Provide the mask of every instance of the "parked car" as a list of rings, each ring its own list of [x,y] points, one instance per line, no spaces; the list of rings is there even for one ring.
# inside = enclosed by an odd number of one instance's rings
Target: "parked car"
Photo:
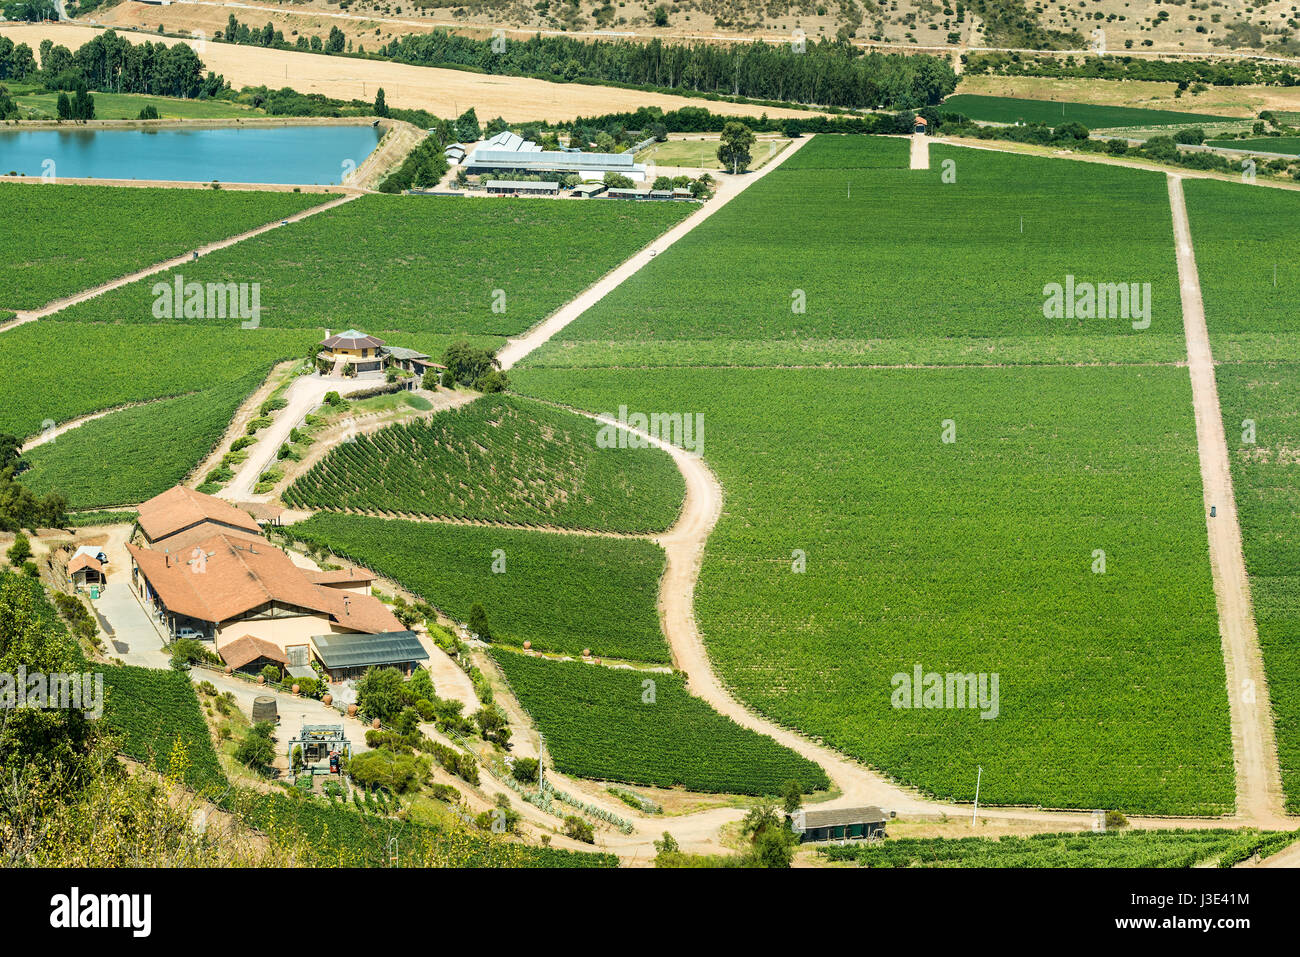
[[[178,629],[175,638],[180,639],[205,640],[207,636],[202,632],[189,627]]]

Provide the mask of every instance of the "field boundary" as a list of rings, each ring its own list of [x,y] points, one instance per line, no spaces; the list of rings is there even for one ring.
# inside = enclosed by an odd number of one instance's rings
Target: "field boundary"
[[[1211,567],[1217,603],[1231,720],[1237,794],[1237,815],[1244,820],[1264,826],[1289,827],[1281,799],[1281,777],[1273,724],[1273,717],[1257,634],[1211,348],[1181,178],[1170,173],[1168,186],[1176,245],[1182,307],[1187,344]]]

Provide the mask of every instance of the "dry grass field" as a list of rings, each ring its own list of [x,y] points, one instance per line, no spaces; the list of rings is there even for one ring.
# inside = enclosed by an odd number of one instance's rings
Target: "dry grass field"
[[[384,62],[207,42],[199,55],[206,67],[224,76],[235,87],[264,84],[272,88],[288,86],[302,93],[318,93],[337,98],[373,100],[378,88],[383,87],[390,106],[421,109],[452,118],[472,106],[483,118],[500,116],[509,121],[543,120],[558,121],[658,105],[668,111],[687,106],[706,106],[714,112],[731,115],[808,116],[806,111],[768,108],[580,84],[561,84],[522,78],[486,75]],[[0,34],[36,49],[43,38],[75,49],[95,36],[96,28],[67,24],[26,24],[0,23]],[[184,41],[156,35],[124,32],[123,36],[134,42],[161,41],[171,44]]]

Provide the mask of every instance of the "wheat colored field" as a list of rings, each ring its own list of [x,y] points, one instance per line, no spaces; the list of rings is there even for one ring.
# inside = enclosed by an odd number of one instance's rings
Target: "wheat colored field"
[[[511,122],[531,120],[559,121],[614,112],[633,111],[643,106],[658,106],[670,111],[686,106],[703,106],[716,113],[731,115],[808,116],[806,111],[761,107],[607,87],[554,83],[524,78],[497,76],[384,62],[207,42],[198,53],[207,68],[224,76],[235,87],[264,84],[272,88],[288,86],[302,93],[318,93],[335,98],[373,100],[377,89],[383,86],[389,106],[425,109],[441,116],[455,116],[473,106],[481,118],[500,116]],[[25,24],[0,24],[0,34],[36,49],[45,38],[74,50],[100,32],[93,28],[57,23]],[[130,42],[160,41],[168,43],[189,42],[154,34],[122,32]]]

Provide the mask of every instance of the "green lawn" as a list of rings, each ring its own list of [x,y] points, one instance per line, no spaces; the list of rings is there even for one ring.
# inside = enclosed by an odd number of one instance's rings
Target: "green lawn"
[[[95,119],[105,120],[137,119],[142,109],[150,105],[157,111],[159,119],[218,119],[257,116],[265,115],[264,111],[230,101],[209,99],[199,100],[137,94],[119,94],[94,91]],[[29,93],[19,89],[11,89],[15,102],[23,112],[22,119],[57,119],[57,93],[28,87]]]
[[[1176,111],[979,95],[975,94],[956,94],[943,101],[942,109],[962,114],[974,120],[1002,123],[1044,123],[1055,126],[1068,122],[1079,122],[1090,129],[1102,128],[1173,125],[1192,126],[1199,122],[1225,122],[1234,118]]]
[[[982,764],[982,800],[994,803],[1119,809],[1152,813],[1221,813],[1234,805],[1234,781],[1223,667],[1208,560],[1190,391],[1186,371],[1172,366],[937,370],[584,370],[520,370],[515,376],[519,389],[590,409],[618,402],[701,412],[710,438],[704,454],[725,489],[725,511],[708,544],[694,604],[711,660],[735,695],[783,725],[796,727],[942,799],[970,800]],[[974,709],[893,708],[894,675],[910,674],[918,663],[926,672],[1000,675],[1000,710],[993,720]],[[945,419],[954,423],[956,443],[942,442]],[[1105,573],[1094,573],[1098,549],[1105,552]]]
[[[235,235],[321,203],[329,197],[288,192],[249,192],[47,184],[0,183],[0,207],[5,213],[5,221],[16,225],[0,234],[0,310],[31,309],[170,258],[219,239]],[[138,312],[122,318],[151,323],[154,278],[137,284],[143,295],[137,302]]]
[[[289,528],[293,536],[319,545],[394,580],[457,619],[466,622],[473,604],[480,603],[487,612],[493,643],[519,646],[529,640],[535,650],[576,655],[589,648],[594,655],[668,664],[669,649],[660,632],[656,603],[665,560],[660,546],[648,541],[379,519],[360,516],[322,513]]]

